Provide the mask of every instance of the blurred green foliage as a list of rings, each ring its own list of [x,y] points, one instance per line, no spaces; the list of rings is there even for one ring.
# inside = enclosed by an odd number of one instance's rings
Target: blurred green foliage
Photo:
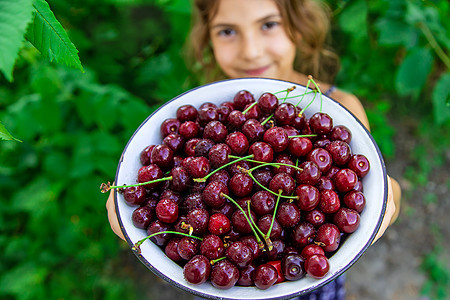
[[[11,42],[17,49],[17,61],[13,55],[7,58],[11,72],[0,76],[0,132],[10,141],[0,142],[0,247],[2,254],[0,269],[0,299],[135,299],[133,281],[114,271],[113,265],[120,249],[118,240],[111,231],[107,222],[105,207],[106,195],[99,193],[99,183],[113,179],[121,151],[135,129],[155,108],[171,98],[200,83],[186,68],[182,51],[190,21],[189,1],[183,0],[57,0],[49,0],[50,7],[78,51],[84,72],[65,66],[70,64],[52,57],[30,37],[22,43],[26,28],[18,20],[20,48],[16,46],[17,36]],[[394,137],[397,129],[388,122],[389,114],[409,115],[416,119],[418,138],[428,137],[430,148],[418,149],[413,155],[432,152],[437,165],[448,143],[450,75],[448,61],[449,4],[447,0],[424,1],[381,0],[377,1],[351,0],[328,0],[334,12],[333,45],[342,57],[342,69],[337,81],[339,86],[359,96],[366,106],[374,137],[387,159],[395,156]],[[419,172],[424,182],[431,171],[430,164],[411,166],[410,172]],[[22,4],[41,3],[45,1],[20,0]],[[19,2],[1,0],[0,5]],[[12,135],[23,142],[12,141]]]
[[[446,262],[444,254],[445,250],[442,244],[444,238],[438,228],[433,227],[431,230],[433,237],[436,241],[436,243],[432,251],[428,253],[424,256],[420,267],[427,277],[427,278],[422,288],[422,294],[429,296],[430,299],[443,300],[448,299],[448,295],[450,295],[450,270],[446,266]]]

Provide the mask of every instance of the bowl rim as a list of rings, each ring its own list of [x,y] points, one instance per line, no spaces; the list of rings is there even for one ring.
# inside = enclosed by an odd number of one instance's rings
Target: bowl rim
[[[369,239],[359,252],[354,255],[351,261],[346,265],[342,267],[335,273],[331,276],[318,284],[297,292],[277,297],[271,297],[270,299],[282,300],[307,294],[325,285],[334,280],[346,272],[362,256],[372,243],[380,228],[386,212],[388,187],[387,180],[387,172],[383,156],[375,140],[370,132],[355,115],[339,102],[328,96],[322,94],[322,96],[327,98],[352,115],[355,120],[363,129],[369,138],[377,153],[383,175],[383,202],[381,212],[375,227]],[[226,79],[212,82],[197,86],[186,91],[178,95],[167,101],[150,114],[138,127],[130,137],[119,159],[115,177],[115,182],[117,182],[124,155],[133,139],[142,127],[156,114],[165,106],[183,96],[196,90],[209,86],[228,82],[241,81],[256,81],[254,80],[273,81],[300,86],[306,89],[306,86],[298,83],[282,80],[267,78],[236,78],[234,79]],[[162,279],[168,282],[172,285],[182,290],[201,297],[209,299],[237,299],[228,297],[219,297],[201,292],[191,288],[187,285],[183,285],[172,279],[153,266],[145,257],[136,251],[132,251],[143,264],[156,275]],[[118,193],[117,188],[114,191],[114,204],[120,228],[129,247],[131,248],[135,245],[131,240],[125,228],[120,215]]]

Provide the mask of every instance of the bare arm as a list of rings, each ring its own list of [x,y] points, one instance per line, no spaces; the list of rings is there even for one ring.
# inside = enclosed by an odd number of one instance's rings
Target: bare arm
[[[357,97],[351,94],[338,90],[336,90],[332,95],[333,99],[334,99],[340,103],[345,107],[358,118],[365,127],[370,131],[370,127],[368,119],[366,113],[362,104]]]
[[[387,206],[384,218],[381,226],[375,238],[374,242],[380,238],[384,233],[388,227],[390,225],[396,220],[399,214],[400,209],[401,195],[401,190],[400,186],[396,180],[388,175],[388,199]],[[344,106],[358,118],[366,128],[370,130],[368,119],[362,104],[361,103],[358,98],[351,94],[346,93],[342,91],[336,90],[332,95],[333,98]]]

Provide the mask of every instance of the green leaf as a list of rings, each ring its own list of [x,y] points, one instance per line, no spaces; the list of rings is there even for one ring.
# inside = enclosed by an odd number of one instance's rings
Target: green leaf
[[[21,142],[21,141],[13,137],[0,121],[0,140],[13,140]]]
[[[405,19],[409,24],[413,25],[419,22],[425,22],[427,17],[427,15],[426,11],[430,11],[428,9],[423,7],[420,2],[414,1],[407,1],[406,4],[406,10]]]
[[[383,18],[378,21],[375,26],[379,32],[378,42],[382,45],[403,45],[409,48],[414,45],[417,41],[417,30],[410,26],[398,20],[394,20]]]
[[[10,270],[0,278],[0,286],[1,294],[5,295],[15,295],[14,299],[37,299],[45,295],[44,284],[46,278],[49,272],[45,267],[39,266],[32,262],[25,262],[27,263],[19,264]],[[34,287],[32,288],[24,288],[26,287]]]
[[[22,46],[23,38],[28,24],[32,16],[32,0],[0,0],[0,70],[10,82],[14,79],[12,74],[14,65],[19,51]]]
[[[365,37],[367,34],[367,13],[368,9],[366,1],[360,0],[355,1],[343,10],[339,18],[339,24],[343,31],[347,33],[352,35],[357,38]]]
[[[433,90],[432,98],[434,115],[435,121],[437,124],[441,124],[448,119],[450,119],[450,71],[441,76]]]
[[[426,27],[430,30],[430,34],[433,34],[435,39],[439,42],[441,47],[446,48],[450,47],[450,40],[448,37],[448,26],[444,26],[441,22],[439,16],[439,8],[434,6],[423,7],[424,2],[415,3],[411,1],[407,1],[407,8],[405,16],[405,21],[412,27]]]
[[[402,96],[410,95],[417,99],[427,79],[432,67],[433,61],[433,57],[429,49],[423,48],[419,48],[414,51],[410,52],[405,58],[398,69],[396,76],[396,80],[395,84],[397,92]]]
[[[62,182],[52,183],[46,178],[35,178],[35,180],[26,185],[19,191],[14,195],[12,203],[12,209],[19,211],[26,211],[31,213],[35,216],[44,215],[51,205],[53,203],[57,201],[62,188]]]
[[[36,137],[42,130],[42,124],[38,123],[34,112],[38,107],[41,100],[40,95],[36,94],[28,94],[18,98],[14,103],[7,107],[6,114],[3,118],[5,124],[14,124],[14,132],[24,140],[30,140]]]
[[[35,10],[31,23],[26,34],[26,38],[40,51],[42,55],[51,61],[55,60],[56,62],[64,64],[68,66],[76,68],[84,72],[78,55],[78,51],[69,38],[63,27],[56,18],[50,8],[47,2],[43,0],[35,0],[34,6]]]

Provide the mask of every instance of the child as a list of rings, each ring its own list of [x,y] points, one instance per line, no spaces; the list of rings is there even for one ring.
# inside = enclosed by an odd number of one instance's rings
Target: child
[[[249,77],[264,77],[284,80],[306,85],[310,74],[319,79],[320,88],[328,96],[339,102],[349,110],[370,130],[368,119],[361,102],[353,95],[340,90],[326,82],[331,81],[338,71],[338,59],[336,54],[326,48],[325,42],[329,31],[329,9],[324,3],[314,0],[195,0],[194,13],[195,19],[190,38],[191,55],[201,66],[200,71],[205,72],[208,81],[230,78]],[[400,204],[401,192],[399,184],[392,178],[388,177],[389,187],[388,207],[384,221],[376,239],[380,237],[391,223],[397,218],[399,211],[395,206]]]
[[[321,89],[325,94],[338,101],[348,109],[369,129],[369,124],[363,106],[355,96],[338,89],[326,82],[332,80],[337,71],[337,56],[325,47],[329,26],[328,10],[324,4],[313,0],[195,0],[195,23],[191,33],[191,41],[192,55],[200,66],[199,70],[204,73],[209,81],[227,78],[254,77],[264,77],[284,80],[306,85],[308,79],[307,75],[312,75],[317,78]],[[388,177],[389,188],[387,210],[381,227],[375,239],[379,238],[398,215],[401,190],[397,182],[393,179]],[[343,279],[340,278],[318,291],[301,299],[310,299],[309,296],[319,299],[340,299],[344,296]],[[107,203],[109,221],[114,232],[123,239],[114,209],[111,193]]]

